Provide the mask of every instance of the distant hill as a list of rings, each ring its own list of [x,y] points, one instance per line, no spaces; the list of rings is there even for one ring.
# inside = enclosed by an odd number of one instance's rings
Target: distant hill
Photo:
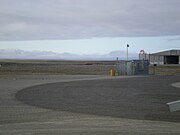
[[[0,59],[32,59],[47,60],[115,60],[118,56],[119,60],[125,60],[126,58],[126,52],[124,51],[113,51],[107,54],[101,54],[103,55],[97,54],[84,54],[82,55],[70,53],[65,52],[63,53],[58,53],[50,51],[26,51],[18,49],[0,49]],[[138,58],[138,54],[136,53],[129,53],[129,59],[136,59]]]

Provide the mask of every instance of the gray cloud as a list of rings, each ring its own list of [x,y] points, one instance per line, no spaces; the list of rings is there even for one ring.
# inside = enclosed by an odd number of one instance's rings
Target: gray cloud
[[[63,52],[65,53],[57,53],[50,51],[25,51],[18,49],[0,49],[0,59],[33,59],[50,60],[116,60],[116,59],[118,56],[120,60],[125,60],[126,58],[126,52],[124,51],[113,51],[107,54],[100,55],[96,54],[91,54],[85,55],[87,54],[81,55],[69,53]],[[132,59],[137,59],[138,54],[134,53],[129,53],[129,58]]]
[[[0,26],[0,40],[25,40],[48,39],[77,39],[97,37],[127,37],[150,36],[180,35],[180,7],[180,0],[133,0],[135,1],[129,0],[15,0],[0,0]]]

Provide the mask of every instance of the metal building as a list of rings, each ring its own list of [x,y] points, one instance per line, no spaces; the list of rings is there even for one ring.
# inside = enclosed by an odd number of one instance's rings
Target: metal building
[[[139,54],[139,59],[142,60],[149,60],[150,64],[164,65],[165,64],[180,64],[180,50],[170,50],[156,53],[150,54],[145,53],[142,49]]]

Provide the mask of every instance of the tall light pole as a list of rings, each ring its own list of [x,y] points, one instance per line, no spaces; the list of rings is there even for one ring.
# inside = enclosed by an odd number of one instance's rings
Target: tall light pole
[[[128,56],[128,52],[129,44],[127,44],[127,60],[129,60]]]

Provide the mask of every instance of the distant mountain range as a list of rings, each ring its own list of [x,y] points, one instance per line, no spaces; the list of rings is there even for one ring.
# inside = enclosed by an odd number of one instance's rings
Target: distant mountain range
[[[107,54],[99,55],[101,54],[82,54],[82,55],[70,53],[65,52],[63,53],[58,53],[50,51],[26,51],[18,49],[0,49],[0,59],[29,59],[36,60],[34,59],[41,60],[116,60],[117,56],[119,59],[120,60],[125,60],[127,57],[127,55],[125,51],[113,51]],[[138,54],[136,53],[129,53],[129,59],[136,59],[138,58]]]

